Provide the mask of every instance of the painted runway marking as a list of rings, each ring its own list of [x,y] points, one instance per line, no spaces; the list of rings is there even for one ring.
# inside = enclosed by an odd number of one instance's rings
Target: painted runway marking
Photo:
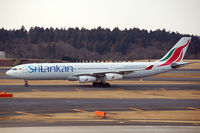
[[[88,111],[77,109],[72,109],[73,111],[82,112],[88,112]]]
[[[159,88],[163,91],[166,91],[168,89],[163,88]]]
[[[81,91],[81,89],[77,88],[78,89],[74,89],[77,91]]]
[[[150,120],[146,119],[138,119],[136,120],[128,120],[131,122],[161,122],[174,123],[186,123],[190,124],[188,123],[195,124],[193,123],[197,124],[200,124],[200,121],[185,120],[172,120],[162,119],[158,120],[154,119],[148,119]]]
[[[16,111],[16,113],[21,114],[28,115],[32,115],[32,113],[28,113],[19,111]]]
[[[142,82],[145,80],[141,79],[138,81]]]
[[[125,90],[122,88],[118,88],[118,90]]]
[[[186,107],[189,109],[193,110],[200,111],[200,109],[192,107]]]
[[[143,110],[136,108],[129,108],[129,109],[137,111],[143,111]]]
[[[0,114],[4,114],[9,112],[0,112]]]
[[[119,124],[124,124],[126,122],[120,121]]]
[[[36,92],[40,92],[40,90],[32,89],[32,91]]]
[[[200,124],[198,123],[193,123],[193,125],[198,126]]]

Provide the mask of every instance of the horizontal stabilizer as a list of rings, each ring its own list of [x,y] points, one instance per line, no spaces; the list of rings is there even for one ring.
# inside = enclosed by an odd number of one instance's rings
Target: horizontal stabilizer
[[[172,62],[171,67],[174,69],[185,66],[192,63],[187,62],[183,62],[185,63],[173,63]]]

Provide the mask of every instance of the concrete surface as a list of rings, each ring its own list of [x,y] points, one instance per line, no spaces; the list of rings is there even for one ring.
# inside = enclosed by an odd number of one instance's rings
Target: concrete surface
[[[58,127],[16,127],[4,128],[0,128],[0,131],[3,133],[199,133],[200,129],[200,127],[192,126],[77,126],[60,126]]]

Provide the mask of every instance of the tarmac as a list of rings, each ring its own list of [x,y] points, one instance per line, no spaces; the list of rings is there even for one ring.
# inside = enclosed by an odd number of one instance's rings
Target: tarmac
[[[9,92],[14,94],[14,98],[1,98],[0,107],[0,120],[0,127],[42,126],[49,126],[47,125],[56,126],[88,126],[92,125],[95,126],[103,125],[101,126],[110,125],[163,125],[167,126],[171,125],[175,126],[198,126],[200,123],[200,117],[197,116],[198,120],[192,118],[195,116],[191,116],[191,119],[183,120],[181,123],[181,120],[175,121],[166,121],[166,118],[162,120],[157,122],[153,120],[143,118],[144,121],[136,121],[139,119],[110,119],[109,116],[113,116],[112,113],[123,113],[124,111],[126,116],[126,112],[132,111],[136,112],[141,111],[146,112],[155,111],[154,112],[166,111],[170,112],[171,111],[194,111],[199,113],[200,99],[200,93],[198,93],[199,97],[198,99],[181,99],[177,96],[176,98],[159,98],[159,95],[155,92],[162,92],[163,94],[167,91],[199,91],[199,84],[181,85],[183,84],[170,84],[166,85],[160,84],[152,84],[148,85],[144,84],[130,85],[129,84],[125,85],[115,84],[110,88],[94,88],[89,85],[78,85],[32,85],[28,88],[21,85],[0,85],[1,90]],[[117,91],[121,91],[125,94],[127,91],[136,93],[139,95],[141,94],[136,91],[152,91],[156,94],[151,95],[158,95],[158,98],[154,99],[148,98],[112,98],[112,96],[109,98],[55,98],[45,98],[42,96],[39,98],[25,98],[15,97],[15,94],[21,93],[22,95],[26,95],[27,93],[38,94],[41,92],[48,94],[49,92],[53,92],[53,94],[67,92],[70,94],[74,92],[78,94],[86,92],[93,92],[97,94],[101,92],[111,92],[112,95]],[[17,120],[10,120],[12,116],[29,115],[39,115],[43,116],[47,115],[67,113],[75,113],[83,112],[92,114],[92,119],[90,118],[86,120],[85,118],[78,121],[68,120],[67,121],[57,120],[52,122],[48,122],[33,120],[29,121]],[[97,110],[107,112],[108,118],[102,120],[96,119],[94,113]]]
[[[50,126],[52,127],[17,127],[1,128],[1,131],[5,133],[13,133],[13,131],[16,133],[36,133],[34,132],[41,133],[103,133],[101,132],[106,133],[199,133],[200,127],[190,126],[149,126],[78,126],[80,127],[72,126],[66,126],[54,127]]]

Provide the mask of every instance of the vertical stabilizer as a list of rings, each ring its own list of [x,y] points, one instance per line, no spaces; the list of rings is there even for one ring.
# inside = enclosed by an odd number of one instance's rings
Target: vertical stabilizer
[[[158,61],[158,62],[162,62],[163,63],[159,66],[164,66],[169,65],[173,63],[178,62],[176,63],[182,62],[183,59],[187,49],[191,40],[191,37],[182,37],[175,45],[164,57],[159,60]]]

